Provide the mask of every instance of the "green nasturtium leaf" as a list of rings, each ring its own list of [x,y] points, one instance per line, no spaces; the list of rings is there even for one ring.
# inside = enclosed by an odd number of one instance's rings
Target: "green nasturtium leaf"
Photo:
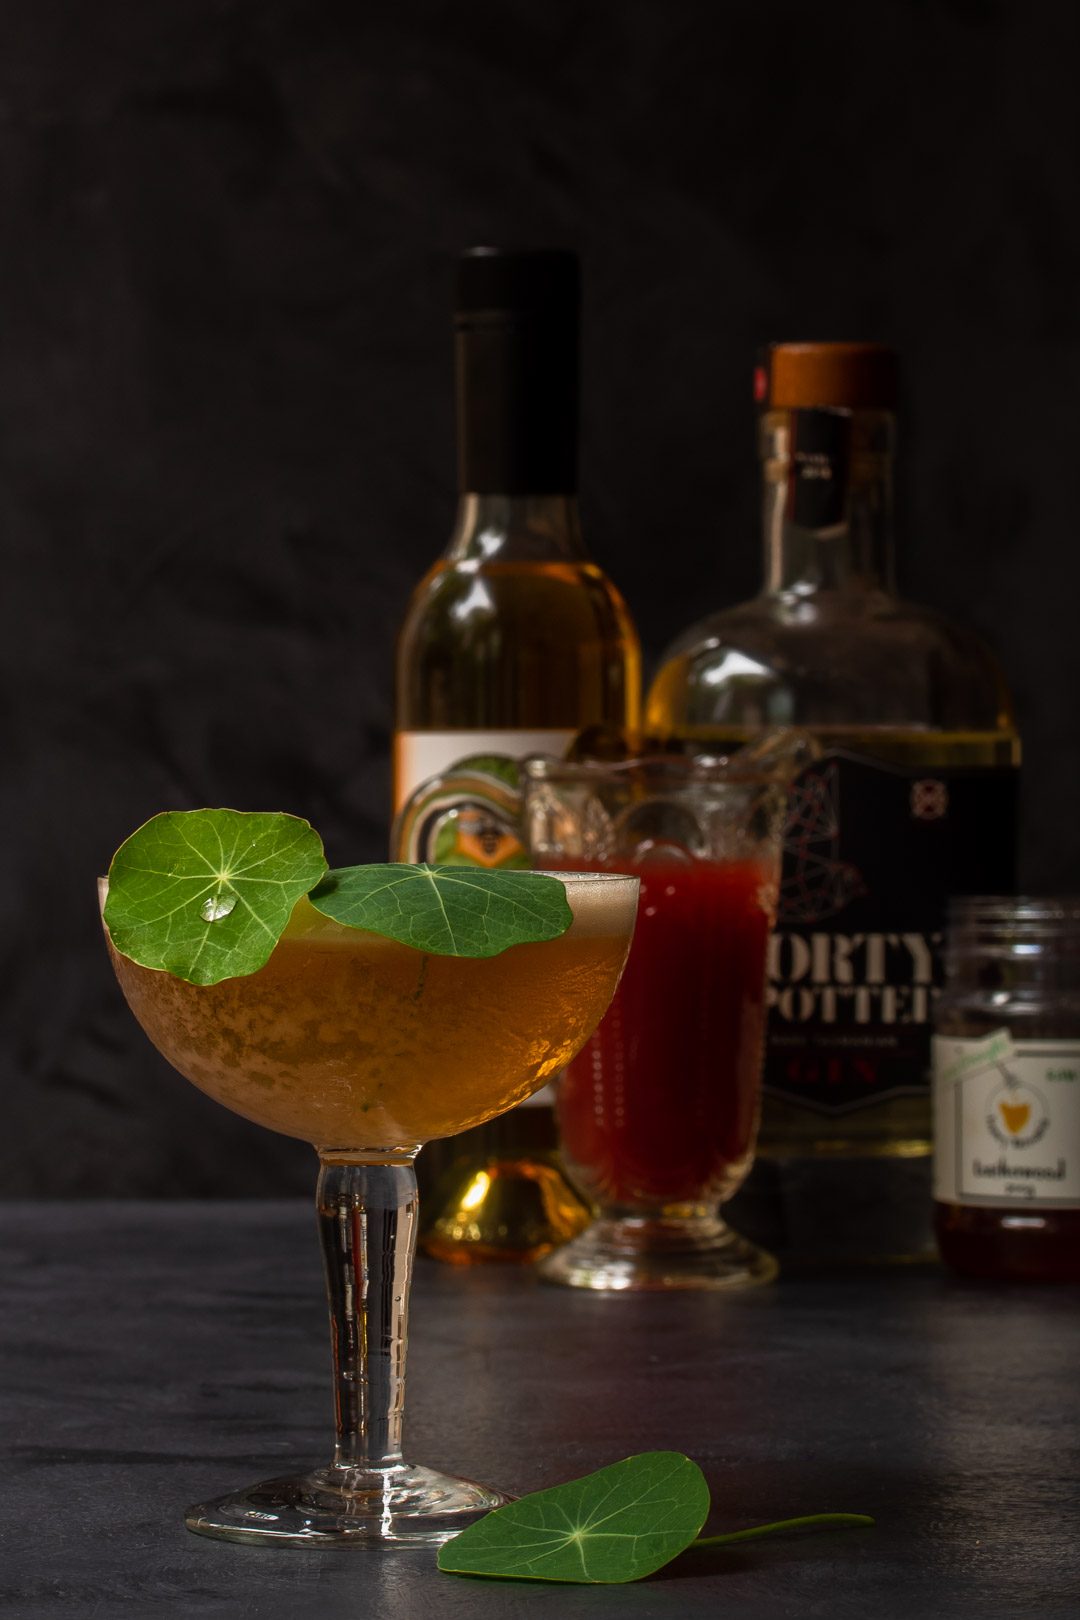
[[[115,949],[144,967],[166,971],[193,984],[208,985],[253,973],[266,963],[288,922],[295,904],[328,870],[321,839],[306,820],[279,812],[238,812],[227,808],[160,813],[126,839],[112,860],[104,916]]]
[[[709,1512],[710,1494],[700,1467],[681,1453],[657,1451],[636,1455],[571,1482],[526,1496],[484,1516],[439,1549],[438,1569],[459,1574],[578,1583],[623,1583],[644,1578],[668,1563],[695,1540]]]
[[[564,885],[554,877],[536,872],[392,863],[335,869],[310,895],[312,905],[329,917],[345,925],[374,932],[430,954],[480,958],[495,956],[515,945],[547,941],[565,933],[573,920]]]

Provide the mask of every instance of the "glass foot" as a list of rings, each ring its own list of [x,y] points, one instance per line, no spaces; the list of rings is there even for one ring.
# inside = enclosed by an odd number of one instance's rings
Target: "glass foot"
[[[196,1533],[236,1542],[256,1542],[285,1546],[335,1546],[362,1541],[434,1546],[452,1537],[478,1518],[512,1498],[476,1483],[417,1466],[403,1464],[383,1469],[332,1466],[299,1476],[275,1478],[189,1509],[184,1518],[188,1528]]]
[[[778,1273],[778,1264],[772,1256],[732,1231],[718,1216],[711,1214],[686,1218],[631,1215],[620,1217],[602,1216],[576,1238],[547,1257],[537,1269],[545,1280],[559,1285],[605,1291],[693,1289],[734,1290],[770,1282]]]

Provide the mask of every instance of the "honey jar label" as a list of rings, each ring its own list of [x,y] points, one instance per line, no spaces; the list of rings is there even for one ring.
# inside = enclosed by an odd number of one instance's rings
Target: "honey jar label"
[[[980,1038],[933,1037],[934,1159],[934,1195],[941,1202],[983,1207],[1080,1208],[1080,1045],[1046,1040],[1014,1041],[1007,1029],[1000,1029]]]

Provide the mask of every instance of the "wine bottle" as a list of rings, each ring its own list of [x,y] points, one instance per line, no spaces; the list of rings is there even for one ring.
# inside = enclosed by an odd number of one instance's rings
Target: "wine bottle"
[[[584,549],[577,504],[580,272],[572,253],[475,248],[459,258],[454,319],[459,489],[457,515],[448,547],[416,587],[400,633],[397,662],[393,848],[396,859],[491,866],[529,864],[520,835],[519,760],[532,753],[563,755],[581,730],[635,730],[640,703],[640,653],[633,622],[619,593]],[[492,1258],[532,1259],[577,1230],[585,1211],[558,1171],[550,1093],[425,1154],[420,1163],[429,1209],[422,1240],[429,1251],[459,1262]]]

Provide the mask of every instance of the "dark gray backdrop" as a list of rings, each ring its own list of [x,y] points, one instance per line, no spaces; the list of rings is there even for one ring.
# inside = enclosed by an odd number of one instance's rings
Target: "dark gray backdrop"
[[[200,1097],[157,1060],[119,1003],[98,942],[92,879],[124,836],[154,810],[211,803],[288,808],[313,818],[336,861],[383,856],[393,635],[411,585],[444,543],[454,499],[448,321],[451,255],[477,239],[578,246],[586,263],[583,507],[592,549],[632,601],[650,658],[689,619],[752,590],[758,575],[750,372],[755,344],[774,336],[874,336],[897,342],[905,360],[900,570],[909,593],[976,622],[999,647],[1017,694],[1026,743],[1025,879],[1042,888],[1080,884],[1075,696],[1080,660],[1073,488],[1080,365],[1075,9],[990,0],[826,4],[496,0],[334,6],[322,0],[20,0],[5,7],[0,65],[0,482],[5,550],[4,1107],[0,1192],[276,1192],[308,1185],[309,1151],[248,1127]]]

